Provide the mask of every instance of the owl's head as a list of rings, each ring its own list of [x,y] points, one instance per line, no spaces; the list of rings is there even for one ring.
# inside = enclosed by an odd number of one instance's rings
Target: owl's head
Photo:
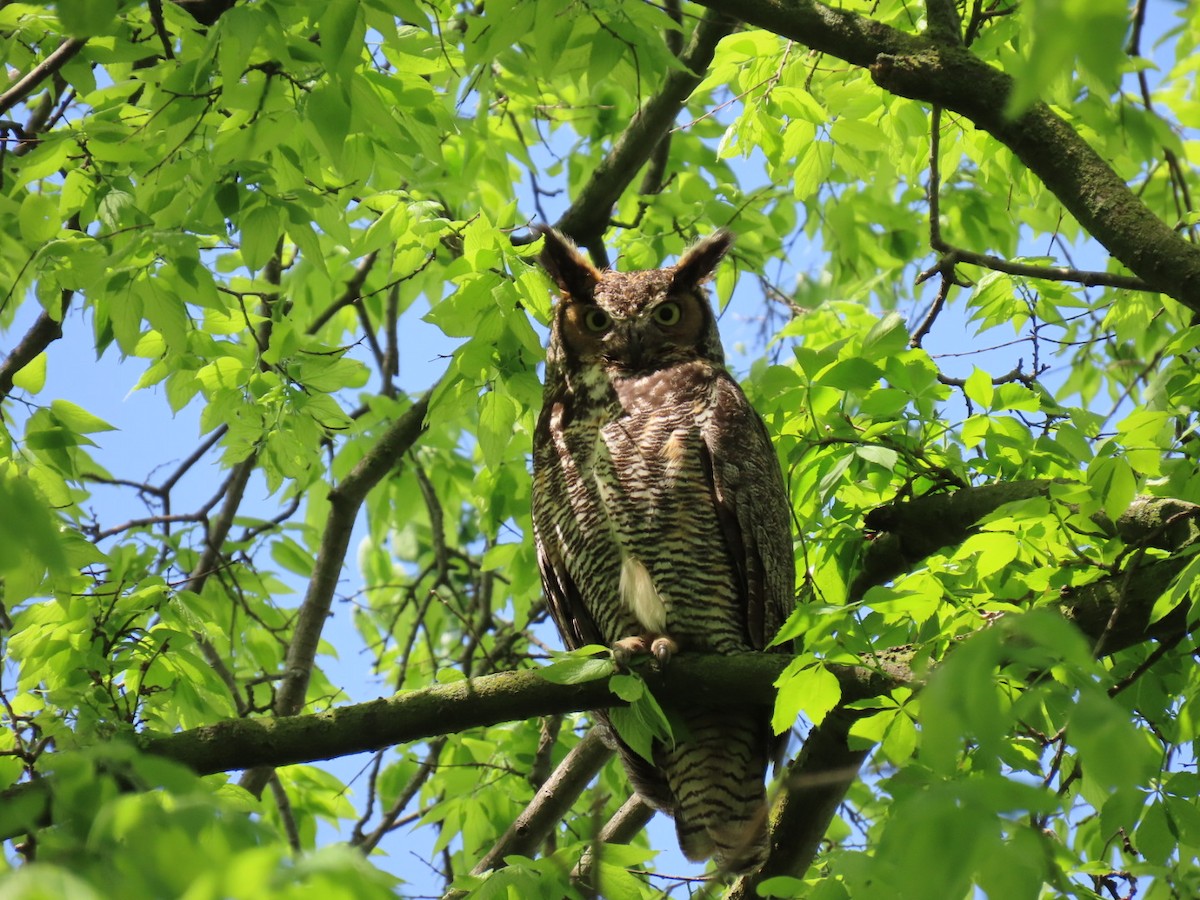
[[[599,271],[566,237],[551,229],[540,229],[546,241],[539,260],[560,289],[561,296],[555,307],[548,362],[575,370],[598,366],[624,376],[644,374],[701,358],[722,366],[724,357],[714,316],[703,285],[733,242],[732,233],[721,229],[688,249],[675,265],[663,269],[631,272]]]

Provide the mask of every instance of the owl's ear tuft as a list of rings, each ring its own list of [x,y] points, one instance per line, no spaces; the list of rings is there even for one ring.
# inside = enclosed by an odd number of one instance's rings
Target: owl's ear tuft
[[[695,287],[711,277],[716,267],[732,245],[734,238],[732,233],[725,229],[720,229],[698,242],[685,252],[674,268],[675,272],[673,282],[675,287],[685,289]]]
[[[579,250],[571,240],[556,230],[545,226],[538,226],[534,229],[544,237],[544,245],[539,257],[540,263],[566,296],[582,300],[589,298],[593,287],[601,278],[601,274]]]

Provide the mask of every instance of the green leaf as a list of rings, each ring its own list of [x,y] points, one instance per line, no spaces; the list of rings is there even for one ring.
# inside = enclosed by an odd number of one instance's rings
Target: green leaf
[[[17,388],[27,391],[32,394],[38,394],[46,384],[47,358],[46,353],[39,353],[36,357],[14,374],[13,379],[13,385]]]
[[[617,674],[610,677],[609,686],[613,693],[630,703],[629,707],[615,706],[608,709],[607,715],[619,735],[634,751],[647,760],[653,762],[653,745],[655,740],[670,745],[673,741],[671,726],[662,708],[641,679],[633,675]]]
[[[55,419],[65,427],[82,434],[116,430],[114,426],[68,400],[57,399],[51,402],[50,409]]]
[[[909,335],[902,316],[894,312],[890,312],[877,321],[871,328],[863,341],[861,354],[868,359],[885,359],[901,352],[907,348]]]
[[[1015,560],[1020,549],[1020,544],[1015,535],[1009,533],[989,531],[973,535],[963,542],[956,556],[969,558],[974,556],[974,567],[980,577],[984,578],[1007,567]]]
[[[118,0],[56,0],[58,16],[66,32],[75,37],[88,37],[104,33],[109,27],[118,10]]]
[[[815,383],[848,391],[865,392],[874,386],[882,376],[882,371],[872,363],[860,357],[852,357],[838,362],[822,372],[816,379]]]
[[[241,248],[243,261],[250,270],[256,272],[264,267],[275,254],[282,231],[282,224],[279,210],[272,206],[260,205],[249,211],[241,220]]]
[[[310,91],[304,108],[306,129],[313,140],[335,164],[340,163],[349,131],[351,117],[349,99],[343,91],[332,85],[321,85]]]
[[[854,152],[869,152],[883,149],[887,143],[887,137],[878,126],[868,122],[843,116],[839,116],[833,123],[830,130],[831,136],[835,143],[845,145]]]
[[[998,743],[1006,727],[1006,718],[1003,714],[995,674],[1000,657],[1002,636],[998,628],[975,634],[958,646],[934,672],[920,698],[920,721],[922,729],[921,755],[924,762],[936,773],[947,776],[956,770],[964,741],[974,740],[980,748],[975,755],[983,766],[996,755]]]
[[[63,572],[67,566],[64,537],[60,532],[58,525],[44,500],[38,496],[29,480],[18,475],[14,467],[0,464],[0,508],[6,512],[0,518],[0,572],[23,568],[34,578],[47,568],[53,573]],[[11,603],[25,598],[10,594],[7,599]]]
[[[645,682],[635,674],[618,674],[611,675],[609,686],[611,692],[630,704],[644,697],[647,693]]]
[[[840,684],[835,676],[821,664],[798,658],[789,665],[774,683],[778,690],[772,720],[772,729],[777,734],[782,734],[793,726],[800,713],[804,712],[815,725],[820,725],[824,718],[837,704],[841,698]]]
[[[789,876],[775,876],[761,880],[756,889],[760,897],[768,897],[791,898],[802,896],[802,892],[806,886],[804,882],[797,878]]]
[[[611,676],[614,670],[614,662],[610,659],[578,658],[566,658],[557,660],[551,664],[538,670],[541,677],[547,681],[557,684],[575,684],[602,679]]]
[[[495,468],[503,462],[508,448],[512,442],[514,434],[513,430],[519,410],[514,400],[510,397],[497,391],[490,391],[482,396],[480,403],[479,428],[479,441],[485,464],[490,468]]]
[[[71,868],[47,862],[42,862],[35,866],[24,866],[4,875],[5,897],[9,900],[47,900],[70,897],[74,900],[102,900],[106,892],[98,890]]]
[[[1158,768],[1154,749],[1144,736],[1134,727],[1123,709],[1101,691],[1088,690],[1081,693],[1071,712],[1068,739],[1078,749],[1084,777],[1107,791],[1136,786]]]
[[[805,200],[814,195],[830,176],[833,165],[833,146],[826,141],[814,140],[807,144],[797,161],[794,171],[793,192],[796,199]]]
[[[137,221],[138,215],[135,199],[129,192],[118,190],[108,190],[103,196],[97,210],[98,217],[108,231],[117,231],[128,225],[132,225]]]
[[[1042,893],[1043,883],[1050,877],[1047,862],[1052,852],[1045,837],[1029,828],[1016,826],[1008,840],[993,844],[990,852],[980,854],[980,872],[977,880],[979,885],[989,898],[1008,898],[1012,900],[1038,900]]]
[[[1148,624],[1156,623],[1194,595],[1197,582],[1200,581],[1200,555],[1196,555],[1191,559],[1180,573],[1173,580],[1169,589],[1160,596],[1155,602],[1150,615]]]
[[[289,571],[306,578],[311,577],[315,566],[315,558],[295,541],[286,536],[282,536],[271,544],[271,557],[280,565]]]
[[[1135,838],[1139,852],[1151,865],[1164,865],[1177,848],[1178,840],[1163,803],[1152,803],[1147,806],[1144,815],[1135,833]]]
[[[17,218],[22,238],[28,243],[36,245],[44,243],[56,235],[60,226],[58,219],[58,205],[47,196],[31,193],[25,196],[20,205]]]
[[[977,403],[986,410],[991,408],[994,390],[991,376],[986,372],[976,367],[965,381],[964,390],[968,398]]]
[[[1089,486],[1101,502],[1109,518],[1115,521],[1129,506],[1133,500],[1136,492],[1136,480],[1132,468],[1125,458],[1112,455],[1095,457],[1087,467],[1087,479]]]
[[[1118,74],[1124,61],[1124,50],[1128,28],[1128,11],[1122,0],[1034,0],[1019,9],[1021,25],[1032,35],[1016,69],[1015,85],[1005,113],[1011,117],[1023,112],[1034,100],[1042,97],[1047,87],[1067,77],[1078,64],[1106,92],[1116,85]],[[1077,40],[1080,34],[1087,34],[1087,40]]]
[[[320,47],[327,68],[331,71],[341,71],[345,73],[352,69],[358,61],[361,41],[355,38],[356,24],[360,7],[358,0],[330,0],[319,19]]]
[[[899,453],[891,448],[874,445],[860,445],[855,448],[855,454],[863,459],[876,464],[888,470],[894,470],[899,459]]]

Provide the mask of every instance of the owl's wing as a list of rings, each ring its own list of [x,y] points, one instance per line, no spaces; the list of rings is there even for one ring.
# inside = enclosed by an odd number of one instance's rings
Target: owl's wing
[[[795,595],[795,564],[792,546],[790,498],[765,425],[731,376],[722,372],[715,384],[712,414],[703,432],[718,518],[742,586],[747,628],[752,647],[762,650],[792,612]]]
[[[563,417],[561,401],[546,401],[536,426],[534,438],[533,506],[532,513],[537,558],[548,607],[568,649],[575,649],[584,645],[605,643],[566,565],[557,517],[570,509],[557,436],[555,422]]]
[[[604,640],[583,602],[578,589],[558,554],[559,547],[548,543],[539,532],[536,539],[538,563],[548,607],[558,629],[569,649],[573,649],[590,644],[605,644]]]

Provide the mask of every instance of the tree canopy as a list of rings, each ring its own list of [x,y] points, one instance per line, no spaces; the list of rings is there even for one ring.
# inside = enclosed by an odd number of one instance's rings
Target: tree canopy
[[[559,896],[889,898],[1184,897],[1200,895],[1200,683],[1190,594],[1200,572],[1198,168],[1200,15],[1168,0],[852,0],[834,7],[814,1],[430,0],[61,0],[0,5],[5,71],[0,88],[0,682],[0,888],[7,897]],[[678,656],[665,671],[617,672],[606,654],[556,656],[530,535],[528,462],[552,290],[536,264],[537,224],[553,224],[604,265],[653,269],[719,226],[738,236],[714,286],[735,370],[772,433],[793,501],[798,608],[781,635],[796,655]],[[773,702],[776,730],[795,735],[773,789],[772,852],[762,872],[740,879],[679,866],[586,711],[610,706],[633,735],[654,729],[655,697],[693,703]],[[336,761],[369,752],[359,772]]]

